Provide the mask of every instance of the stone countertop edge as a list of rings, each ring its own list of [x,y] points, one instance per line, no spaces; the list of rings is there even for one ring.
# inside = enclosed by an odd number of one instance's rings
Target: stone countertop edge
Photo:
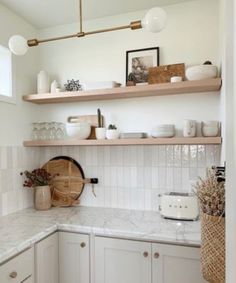
[[[200,247],[201,243],[200,236],[200,225],[199,221],[191,221],[191,222],[163,219],[158,212],[129,210],[125,209],[102,208],[92,207],[81,207],[61,208],[54,208],[48,211],[36,211],[32,208],[23,210],[6,216],[0,217],[0,265],[12,258],[23,251],[31,247],[36,243],[47,237],[53,233],[59,231],[88,234],[96,236],[100,236],[150,242],[196,247]]]

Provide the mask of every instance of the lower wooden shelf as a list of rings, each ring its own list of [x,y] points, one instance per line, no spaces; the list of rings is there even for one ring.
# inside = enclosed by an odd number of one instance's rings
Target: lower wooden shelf
[[[105,140],[78,140],[74,139],[74,140],[70,139],[60,140],[42,140],[28,141],[24,141],[23,145],[26,147],[42,147],[65,146],[107,146],[105,145],[114,146],[140,145],[199,145],[213,144],[217,145],[222,143],[222,137],[197,137],[193,138],[177,137],[171,138],[154,138],[132,139],[127,139]]]

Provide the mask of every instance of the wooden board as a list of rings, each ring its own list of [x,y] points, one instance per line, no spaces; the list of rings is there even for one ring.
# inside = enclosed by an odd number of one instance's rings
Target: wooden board
[[[185,75],[185,64],[183,63],[179,64],[166,65],[155,67],[149,68],[149,73],[148,80],[149,84],[154,84],[165,83],[170,82],[171,77],[176,76],[181,76],[184,81]]]
[[[88,122],[91,126],[91,133],[88,139],[96,139],[95,128],[98,127],[98,116],[96,115],[80,115],[78,116],[72,116],[68,117],[68,122],[72,121],[77,122]],[[104,123],[104,118],[105,117],[101,116],[102,122],[102,126]]]
[[[61,156],[63,157],[58,157],[51,160],[46,163],[42,168],[44,169],[52,175],[56,175],[59,174],[59,176],[55,177],[51,185],[52,193],[52,206],[70,206],[80,204],[78,199],[82,193],[84,188],[84,174],[80,165],[76,161],[71,158]]]

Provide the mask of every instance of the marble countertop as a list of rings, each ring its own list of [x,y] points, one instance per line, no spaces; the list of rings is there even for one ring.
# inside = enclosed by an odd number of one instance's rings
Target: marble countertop
[[[78,206],[80,207],[62,208],[54,208],[48,211],[41,212],[37,211],[32,208],[23,210],[0,218],[0,263],[3,262],[34,244],[55,231],[59,230],[98,235],[133,239],[156,242],[162,242],[176,244],[196,246],[200,246],[200,221],[191,222],[170,220],[163,219],[158,212],[141,211],[118,209],[104,208],[86,207]]]

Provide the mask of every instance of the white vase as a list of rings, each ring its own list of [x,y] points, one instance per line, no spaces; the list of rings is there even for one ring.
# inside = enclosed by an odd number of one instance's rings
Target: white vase
[[[101,139],[106,139],[106,128],[102,127],[98,127],[95,129],[96,139],[100,140]]]
[[[35,209],[38,210],[49,210],[51,207],[51,191],[49,186],[47,185],[45,186],[36,186],[35,189]]]
[[[49,87],[50,89],[49,80],[49,75],[44,71],[40,71],[40,72],[37,77],[37,93],[40,94],[45,93],[49,93]]]
[[[51,93],[56,93],[58,88],[59,88],[59,84],[55,79],[51,84]]]

